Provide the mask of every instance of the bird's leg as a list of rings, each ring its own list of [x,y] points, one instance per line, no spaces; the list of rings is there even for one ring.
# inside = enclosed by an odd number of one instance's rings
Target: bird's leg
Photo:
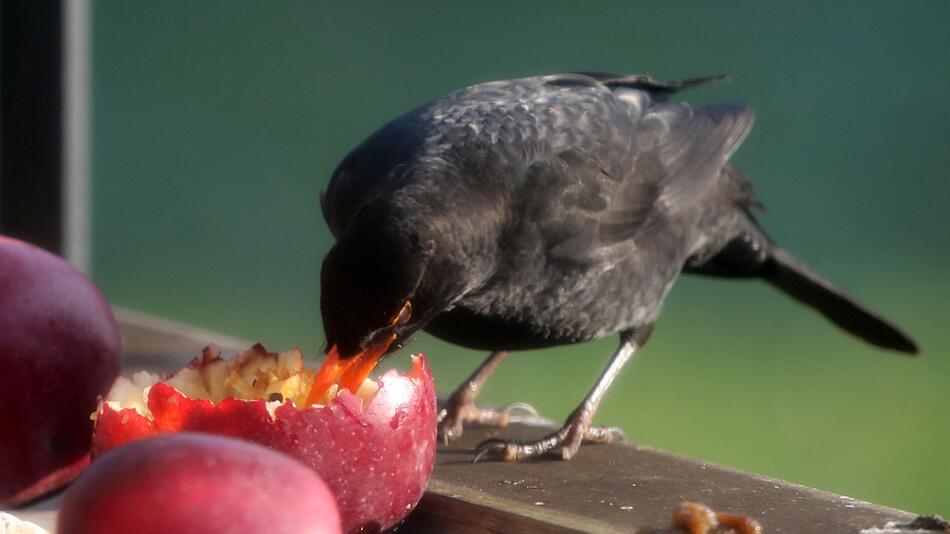
[[[591,428],[592,419],[605,393],[622,368],[648,339],[653,327],[652,324],[622,332],[620,344],[606,367],[591,390],[582,402],[567,419],[564,425],[558,430],[538,440],[510,440],[492,439],[482,442],[476,449],[474,461],[487,457],[510,461],[541,455],[559,447],[564,460],[574,457],[584,439],[601,443],[616,441],[622,434],[619,429],[603,428]]]
[[[474,423],[498,427],[503,427],[507,425],[511,413],[517,409],[521,409],[534,415],[538,415],[531,406],[524,403],[513,403],[499,409],[484,408],[477,406],[474,402],[482,386],[489,377],[506,358],[510,353],[506,351],[498,351],[491,354],[468,379],[459,386],[447,400],[445,409],[440,413],[438,428],[438,438],[446,444],[451,440],[456,439],[462,435],[464,423]]]

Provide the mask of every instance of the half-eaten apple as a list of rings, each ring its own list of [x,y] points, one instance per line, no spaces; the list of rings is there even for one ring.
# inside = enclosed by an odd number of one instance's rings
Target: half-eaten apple
[[[129,378],[120,377],[94,415],[93,457],[130,441],[156,434],[184,431],[213,433],[246,439],[289,454],[315,470],[325,480],[337,499],[344,531],[388,529],[405,517],[420,499],[433,469],[436,438],[436,395],[427,359],[421,355],[413,357],[413,369],[405,375],[391,369],[377,380],[365,378],[357,385],[319,384],[321,374],[305,368],[302,355],[297,348],[277,355],[259,345],[226,360],[215,347],[208,347],[185,368],[167,379],[142,371]]]

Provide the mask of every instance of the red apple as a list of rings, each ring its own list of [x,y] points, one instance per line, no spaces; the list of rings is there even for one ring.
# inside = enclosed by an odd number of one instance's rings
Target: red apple
[[[296,534],[340,534],[340,521],[333,495],[319,476],[288,456],[246,441],[205,434],[180,433],[140,440],[97,458],[65,494],[58,520],[58,534],[99,534],[133,532],[137,534],[240,533]]]
[[[303,368],[302,356],[296,349],[280,354],[268,353],[260,344],[230,360],[221,359],[216,349],[209,347],[186,368],[164,381],[146,373],[137,374],[130,379],[120,378],[97,413],[93,444],[94,457],[126,442],[155,434],[183,431],[207,432],[242,438],[282,451],[314,469],[327,483],[337,499],[344,531],[388,529],[407,515],[422,496],[433,467],[436,438],[436,394],[426,357],[413,357],[413,370],[404,376],[391,369],[377,381],[366,379],[355,394],[346,389],[333,389],[321,404],[308,404],[314,373]]]
[[[107,392],[120,371],[121,355],[120,333],[109,305],[89,280],[63,260],[41,249],[14,239],[0,237],[0,505],[18,505],[58,488],[76,477],[89,460],[89,448],[92,426],[88,413],[95,409],[97,397]]]

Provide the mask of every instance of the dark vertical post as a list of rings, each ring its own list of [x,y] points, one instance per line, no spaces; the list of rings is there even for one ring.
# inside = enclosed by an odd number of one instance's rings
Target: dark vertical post
[[[0,100],[0,160],[0,232],[23,239],[58,253],[63,251],[63,134],[64,122],[63,109],[64,73],[63,66],[64,6],[60,0],[0,0]]]

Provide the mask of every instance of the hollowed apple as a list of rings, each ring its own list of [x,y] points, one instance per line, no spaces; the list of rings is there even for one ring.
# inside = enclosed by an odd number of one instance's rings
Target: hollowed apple
[[[365,379],[355,393],[334,385],[314,403],[309,402],[315,373],[304,368],[301,353],[295,349],[279,354],[268,352],[259,344],[229,360],[222,359],[215,347],[208,347],[189,366],[163,381],[150,373],[139,373],[128,379],[120,377],[97,412],[93,443],[93,456],[144,436],[181,431],[207,432],[246,439],[289,454],[315,470],[327,483],[337,499],[344,531],[390,528],[406,516],[421,497],[433,467],[436,431],[436,402],[434,385],[425,356],[413,357],[413,369],[406,375],[390,370],[377,380]]]

